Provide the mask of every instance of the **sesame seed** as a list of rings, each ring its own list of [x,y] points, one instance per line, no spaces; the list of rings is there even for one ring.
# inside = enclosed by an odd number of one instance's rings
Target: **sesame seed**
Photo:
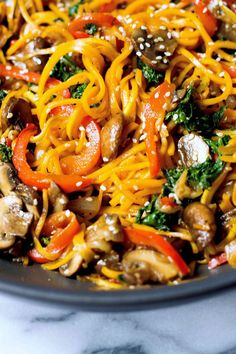
[[[110,161],[109,160],[109,158],[105,157],[103,157],[103,161],[106,162]]]
[[[151,63],[153,64],[157,64],[157,60],[152,60]]]
[[[66,217],[69,217],[71,212],[69,212],[71,211],[67,209],[65,212]]]
[[[154,98],[157,99],[159,98],[159,93],[157,91],[154,95]]]
[[[106,191],[107,190],[106,186],[102,185],[101,184],[100,188],[102,191]]]
[[[79,182],[76,182],[75,186],[76,184],[76,187],[80,187],[82,185],[82,181],[77,181]]]
[[[66,203],[64,199],[62,198],[60,198],[59,201],[60,204],[65,204]]]
[[[144,50],[145,46],[144,48],[144,44],[141,43],[140,46],[140,50]]]
[[[148,34],[147,37],[149,39],[153,38],[153,35],[152,34]]]
[[[93,198],[92,197],[88,197],[87,196],[86,201],[91,202],[93,201]]]
[[[35,198],[33,201],[33,205],[36,206],[38,205],[38,200]]]
[[[7,119],[9,119],[13,117],[13,113],[9,112],[7,115]]]
[[[170,39],[172,38],[172,33],[171,32],[167,32],[167,38]]]
[[[139,58],[140,57],[142,56],[142,53],[139,51],[137,51],[136,54]]]
[[[163,61],[164,64],[167,64],[168,62],[167,58],[164,58]]]
[[[165,45],[162,44],[159,46],[160,50],[165,49]]]
[[[202,9],[202,13],[207,13],[208,10],[207,7],[204,7],[203,11]]]
[[[169,91],[165,93],[165,97],[170,97],[170,93],[171,95],[170,91]]]
[[[171,56],[173,54],[171,52],[167,51],[163,53],[167,56]]]
[[[220,72],[219,75],[219,77],[224,77],[225,73],[224,72]]]
[[[145,44],[146,47],[150,48],[151,46],[151,44],[147,42]]]
[[[162,58],[162,56],[157,56],[156,58],[157,60],[161,60]]]
[[[132,139],[133,143],[137,143],[137,139],[134,138]]]
[[[143,31],[147,30],[147,27],[143,25],[142,27],[141,25],[141,30],[145,30]]]
[[[138,37],[137,41],[141,43],[145,41],[146,40],[142,37]]]

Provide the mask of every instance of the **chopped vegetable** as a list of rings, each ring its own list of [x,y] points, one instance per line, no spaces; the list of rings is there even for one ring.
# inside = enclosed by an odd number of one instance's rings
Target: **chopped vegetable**
[[[150,232],[128,227],[127,226],[124,230],[126,236],[128,240],[137,245],[147,246],[152,247],[162,253],[168,257],[176,264],[179,269],[182,276],[189,274],[189,269],[182,257],[179,254],[172,245],[161,236],[154,232]]]
[[[217,30],[217,20],[208,8],[208,6],[210,2],[210,0],[195,0],[195,11],[206,30],[210,36],[213,36],[214,34]]]
[[[57,259],[60,255],[63,250],[71,243],[74,237],[80,230],[80,226],[74,213],[67,211],[61,211],[63,212],[58,212],[50,215],[45,222],[42,230],[42,234],[51,238],[48,244],[45,248],[46,252],[52,255]],[[33,249],[28,252],[29,257],[38,263],[45,263],[49,260],[39,253],[36,249]]]
[[[87,83],[83,83],[83,84],[78,85],[71,88],[71,93],[73,98],[80,99],[82,96],[84,92],[84,91],[88,85]]]
[[[50,76],[64,82],[70,78],[72,76],[82,71],[75,63],[71,58],[71,56],[67,54],[61,58],[55,66],[50,74]]]
[[[75,17],[77,15],[79,8],[80,5],[84,3],[84,0],[80,0],[78,1],[73,5],[69,7],[68,12],[69,16],[71,17]]]
[[[170,193],[174,193],[174,190],[176,183],[182,174],[184,170],[184,168],[174,168],[170,169],[167,169],[163,170],[165,176],[167,180],[167,181],[164,185],[162,191],[162,195],[165,196],[169,196]]]
[[[99,27],[111,27],[115,25],[119,25],[120,23],[115,17],[109,14],[103,13],[87,13],[86,15],[82,15],[76,18],[68,24],[68,28],[71,33],[74,33],[78,31],[84,31],[84,29],[87,24],[91,24],[91,23]]]
[[[213,269],[223,264],[227,263],[227,257],[225,252],[224,252],[219,255],[212,258],[208,263],[208,269]]]
[[[68,193],[78,191],[91,184],[91,180],[80,177],[76,175],[59,175],[42,173],[37,171],[33,171],[28,164],[26,156],[27,152],[27,147],[31,137],[35,135],[37,131],[37,127],[32,124],[28,124],[25,129],[22,130],[17,139],[13,153],[13,163],[18,173],[18,175],[22,182],[29,186],[35,187],[39,190],[48,189],[53,181],[57,184],[62,188],[64,192]]]
[[[159,156],[157,151],[156,134],[156,124],[157,120],[160,125],[161,125],[164,119],[166,109],[169,101],[170,102],[173,89],[172,85],[165,81],[160,85],[156,89],[152,94],[149,101],[145,106],[144,112],[145,122],[145,129],[146,137],[145,142],[146,146],[146,150],[150,165],[150,173],[153,177],[157,176],[160,170],[160,161]]]
[[[98,30],[98,28],[96,24],[92,23],[87,23],[89,24],[86,24],[84,28],[85,32],[91,35],[94,35]]]
[[[156,195],[155,194],[150,202],[150,203],[142,208],[140,208],[136,217],[136,222],[139,224],[143,224],[148,225],[160,230],[170,230],[172,225],[176,222],[177,222],[177,219],[175,214],[168,214],[160,211],[158,208],[157,202],[158,200]]]
[[[88,144],[82,151],[82,152],[77,155],[71,155],[64,157],[61,161],[61,165],[62,169],[65,174],[69,174],[86,175],[95,167],[98,162],[101,155],[101,148],[100,127],[91,117],[87,116],[82,119],[82,124],[85,128],[88,139]]]
[[[163,79],[163,74],[152,68],[148,65],[144,63],[139,59],[138,62],[138,66],[142,71],[144,77],[150,85],[151,84],[159,84]]]
[[[4,162],[11,162],[13,154],[11,147],[8,146],[4,144],[0,143],[0,160]]]
[[[220,121],[223,117],[224,113],[224,107],[221,107],[220,110],[209,115],[203,112],[200,108],[195,102],[193,96],[193,88],[194,87],[190,86],[187,91],[185,96],[179,104],[176,109],[168,113],[165,118],[167,120],[172,119],[176,124],[180,124],[184,126],[188,131],[196,131],[202,133],[202,135],[207,136],[211,134],[219,125]]]
[[[4,90],[0,90],[0,106],[3,100],[6,96],[7,94]]]

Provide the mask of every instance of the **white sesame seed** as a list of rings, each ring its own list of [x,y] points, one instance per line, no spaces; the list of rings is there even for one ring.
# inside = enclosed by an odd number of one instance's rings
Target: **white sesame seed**
[[[139,51],[137,51],[136,54],[139,58],[140,57],[142,56],[142,53]]]
[[[162,30],[166,30],[167,29],[166,26],[162,26],[164,25],[160,26],[161,31]]]
[[[76,187],[80,187],[82,185],[82,181],[77,181],[79,182],[76,182],[75,186],[76,184]]]
[[[151,63],[153,64],[157,64],[157,60],[152,60]]]
[[[65,212],[66,217],[69,217],[71,212],[69,212],[71,211],[67,209]]]
[[[151,44],[147,42],[145,44],[146,47],[150,48],[151,46]]]
[[[93,201],[93,198],[92,197],[88,197],[87,196],[86,201],[91,202]]]
[[[9,112],[7,115],[7,119],[9,119],[13,117],[13,113]]]
[[[65,200],[66,199],[60,198],[59,201],[60,204],[65,204],[66,203]]]
[[[142,37],[138,37],[137,41],[141,43],[145,41],[146,40]]]
[[[171,94],[170,91],[169,91],[165,93],[165,97],[170,97]]]
[[[141,25],[141,30],[147,30],[147,27],[143,25],[142,27]]]
[[[152,34],[148,34],[147,37],[149,39],[153,38],[153,35]]]
[[[36,206],[38,205],[38,200],[35,198],[33,201],[33,205]]]
[[[165,45],[161,44],[159,47],[160,51],[161,50],[165,49]]]
[[[220,72],[219,75],[219,77],[224,77],[225,73],[224,72]]]
[[[145,46],[144,48],[144,44],[141,43],[140,46],[140,50],[144,50]]]
[[[102,191],[106,191],[107,188],[105,187],[107,186],[101,185],[100,188]]]
[[[154,95],[154,98],[157,99],[159,98],[159,93],[157,91]]]

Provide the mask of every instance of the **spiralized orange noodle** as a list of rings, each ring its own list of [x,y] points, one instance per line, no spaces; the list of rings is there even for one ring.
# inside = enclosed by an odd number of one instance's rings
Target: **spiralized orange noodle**
[[[159,283],[169,284],[193,275],[198,262],[212,268],[227,262],[232,266],[236,266],[236,183],[236,8],[233,1],[149,0],[95,0],[63,1],[19,0],[0,4],[0,28],[2,35],[0,42],[0,110],[1,122],[0,169],[2,213],[8,212],[10,216],[2,225],[0,244],[3,256],[12,255],[25,264],[40,263],[44,269],[57,270],[64,276],[75,276],[95,282],[99,287],[119,289],[128,286]]]

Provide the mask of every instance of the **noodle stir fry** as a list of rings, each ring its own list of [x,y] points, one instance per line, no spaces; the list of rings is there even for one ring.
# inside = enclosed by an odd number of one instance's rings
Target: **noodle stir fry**
[[[174,284],[194,276],[199,264],[205,264],[211,269],[225,263],[236,266],[236,3],[232,0],[75,0],[19,0],[0,3],[0,120],[1,124],[0,161],[0,247],[2,257],[28,265],[38,262],[45,270],[58,270],[63,276],[89,280],[104,288],[118,288],[156,284]]]

